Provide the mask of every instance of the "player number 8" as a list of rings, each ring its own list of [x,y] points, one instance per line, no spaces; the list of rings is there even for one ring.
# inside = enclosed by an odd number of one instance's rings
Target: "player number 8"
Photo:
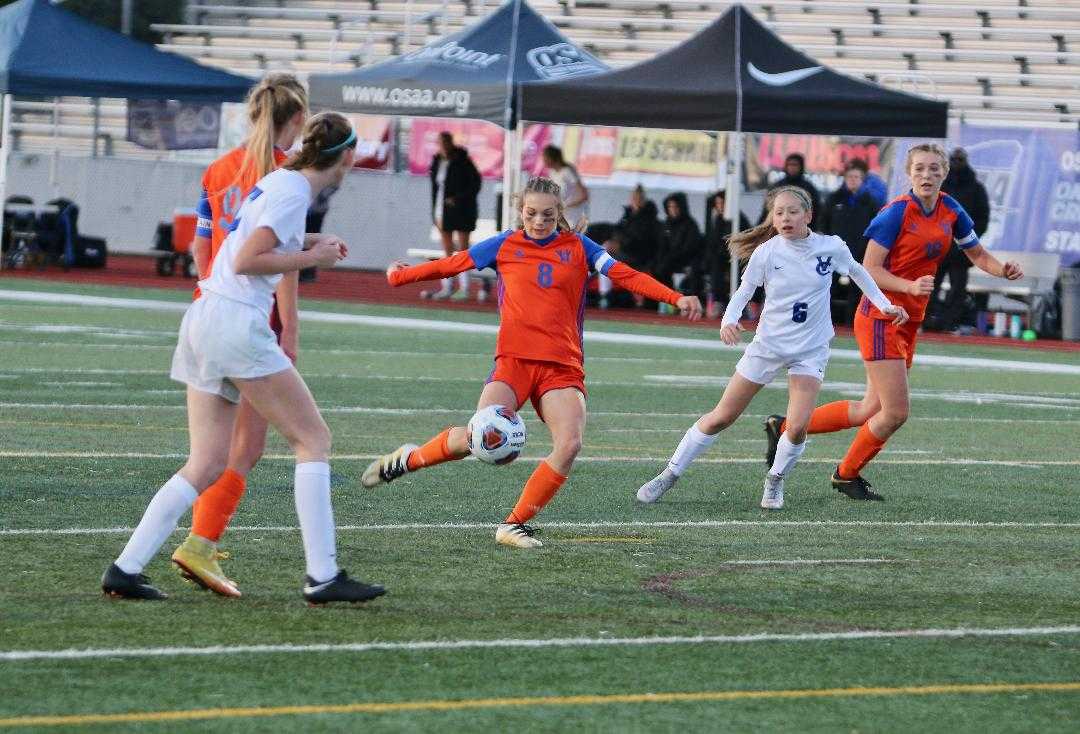
[[[796,302],[793,304],[792,317],[792,321],[796,323],[801,323],[806,322],[808,305],[806,302]]]
[[[551,264],[543,263],[538,265],[538,272],[537,281],[539,285],[546,288],[551,286],[553,281],[553,267]]]

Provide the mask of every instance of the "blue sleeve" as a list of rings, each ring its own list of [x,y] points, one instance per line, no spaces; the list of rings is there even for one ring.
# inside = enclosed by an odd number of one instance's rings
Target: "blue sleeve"
[[[887,249],[891,249],[901,231],[904,215],[907,205],[907,201],[901,200],[890,204],[879,212],[871,222],[865,231],[864,236],[875,241]]]
[[[584,247],[587,261],[590,270],[606,275],[609,270],[617,261],[606,251],[604,247],[584,235],[578,235]]]
[[[953,227],[953,237],[955,242],[961,250],[969,249],[980,244],[977,234],[974,231],[974,223],[971,217],[961,205],[950,197],[946,202],[949,207],[956,215],[956,220]]]
[[[208,239],[212,238],[212,213],[207,190],[204,188],[201,193],[199,201],[196,208],[197,221],[196,228],[196,236],[202,237]]]
[[[470,247],[468,252],[474,264],[476,269],[490,268],[495,269],[498,253],[503,243],[513,230],[508,230],[484,240]]]

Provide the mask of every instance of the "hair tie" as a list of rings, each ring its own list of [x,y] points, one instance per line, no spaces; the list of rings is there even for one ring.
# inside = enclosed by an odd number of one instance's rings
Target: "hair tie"
[[[351,130],[345,140],[338,144],[328,148],[323,149],[319,153],[320,156],[331,155],[339,152],[345,148],[355,144],[356,140],[357,140],[355,130]]]

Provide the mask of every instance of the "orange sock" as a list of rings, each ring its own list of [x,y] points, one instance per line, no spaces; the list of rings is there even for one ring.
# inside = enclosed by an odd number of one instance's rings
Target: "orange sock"
[[[817,407],[812,413],[807,430],[807,434],[830,433],[853,427],[849,417],[849,401],[840,400]],[[786,430],[787,424],[786,419],[781,426],[781,433]]]
[[[537,514],[555,495],[567,478],[558,473],[545,461],[541,461],[528,480],[517,503],[505,522],[514,524],[525,523]]]
[[[860,428],[847,453],[839,465],[838,473],[841,478],[850,479],[859,475],[861,471],[881,450],[887,441],[877,437],[870,428],[868,422]]]
[[[407,464],[409,471],[414,471],[421,468],[437,465],[448,461],[460,459],[465,457],[453,455],[449,447],[449,434],[452,427],[449,427],[418,448],[413,450],[409,457]]]
[[[200,495],[193,508],[192,534],[196,535],[214,542],[219,540],[237,508],[246,488],[246,478],[231,469],[226,469],[218,479]]]

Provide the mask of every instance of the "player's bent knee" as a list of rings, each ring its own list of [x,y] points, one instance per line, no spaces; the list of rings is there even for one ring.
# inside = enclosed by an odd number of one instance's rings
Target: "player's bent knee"
[[[555,444],[554,448],[557,453],[569,460],[576,458],[580,452],[582,447],[582,438],[578,436],[561,439]]]

